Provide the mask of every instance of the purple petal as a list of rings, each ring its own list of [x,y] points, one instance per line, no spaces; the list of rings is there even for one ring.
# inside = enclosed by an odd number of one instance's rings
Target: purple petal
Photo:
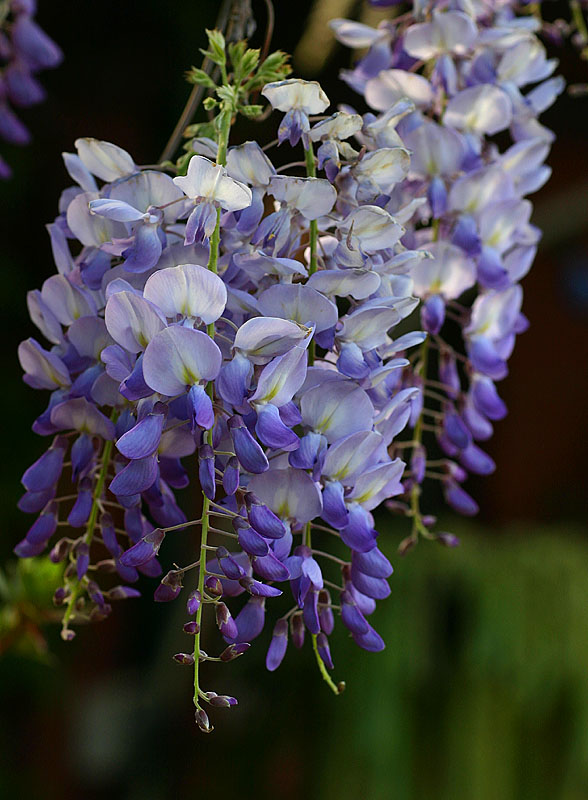
[[[269,671],[273,671],[277,669],[281,663],[285,655],[288,642],[288,622],[284,619],[279,619],[275,625],[270,644],[266,658],[266,667]]]
[[[369,625],[367,633],[361,634],[353,633],[353,639],[361,648],[371,652],[379,652],[385,648],[385,643],[379,634]]]
[[[122,497],[141,493],[149,488],[157,478],[158,472],[157,455],[155,454],[142,459],[133,460],[116,475],[110,484],[109,488],[112,493]]]
[[[120,563],[124,566],[131,567],[137,567],[145,564],[156,556],[165,536],[162,530],[157,529],[147,535],[123,554],[120,559]]]
[[[165,417],[163,414],[159,414],[151,413],[138,422],[134,427],[118,439],[116,446],[119,452],[125,457],[133,460],[137,459],[141,459],[153,454],[159,445]]]

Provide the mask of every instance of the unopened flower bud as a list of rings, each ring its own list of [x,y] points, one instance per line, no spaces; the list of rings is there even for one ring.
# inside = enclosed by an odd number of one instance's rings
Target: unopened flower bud
[[[192,654],[184,653],[178,653],[173,656],[173,658],[176,662],[183,665],[194,665],[194,657]]]
[[[243,642],[229,645],[220,655],[220,660],[224,662],[230,661],[242,655],[249,649],[251,645],[249,643]]]
[[[187,601],[187,613],[192,616],[196,613],[201,603],[201,596],[199,591],[195,590],[190,595]]]
[[[215,729],[211,726],[207,713],[202,709],[200,708],[195,711],[195,717],[196,723],[201,731],[205,733],[210,733]]]
[[[196,621],[189,621],[184,624],[183,627],[184,632],[191,635],[196,635],[200,631],[200,627]]]
[[[205,588],[209,595],[221,597],[223,593],[223,589],[222,584],[219,578],[215,576],[207,576],[204,584]]]
[[[59,606],[63,605],[69,595],[69,591],[63,587],[59,587],[55,592],[53,598],[53,602],[55,606]]]

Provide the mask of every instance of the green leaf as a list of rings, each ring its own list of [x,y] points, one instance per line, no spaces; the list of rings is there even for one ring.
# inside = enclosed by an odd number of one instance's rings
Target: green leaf
[[[218,65],[223,66],[226,64],[225,41],[223,34],[217,30],[205,30],[208,38],[208,51],[200,51]]]
[[[247,91],[261,89],[267,83],[281,80],[291,73],[292,69],[288,63],[289,55],[281,51],[276,51],[268,56],[259,67],[256,73],[247,83],[245,87]]]
[[[244,55],[241,64],[241,73],[242,77],[241,80],[247,79],[254,71],[259,63],[260,53],[259,49],[248,49]]]
[[[216,108],[219,104],[217,100],[212,97],[206,97],[203,102],[203,106],[206,111],[210,111]]]
[[[246,48],[246,42],[243,40],[231,43],[228,46],[228,52],[233,69],[237,72],[241,70],[241,64]]]
[[[223,85],[217,88],[216,93],[220,100],[232,107],[236,106],[237,96],[237,92],[235,88],[236,87]]]
[[[204,70],[194,67],[186,72],[186,78],[188,82],[201,85],[207,88],[214,89],[216,88],[216,84],[208,74]]]

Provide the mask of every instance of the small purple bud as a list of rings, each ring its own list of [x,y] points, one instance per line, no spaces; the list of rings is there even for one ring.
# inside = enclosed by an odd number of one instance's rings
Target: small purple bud
[[[200,627],[196,621],[188,621],[183,626],[183,631],[188,634],[192,635],[196,635],[200,631]]]
[[[239,580],[240,585],[248,592],[252,595],[258,597],[276,597],[282,595],[282,591],[273,586],[266,585],[261,582],[249,577],[244,577]]]
[[[126,567],[136,567],[144,565],[156,556],[165,537],[164,531],[156,529],[145,536],[122,555],[120,559],[121,564]]]
[[[317,647],[319,655],[324,663],[329,669],[333,669],[334,666],[332,660],[328,641],[327,637],[324,632],[320,631],[317,636]]]
[[[71,542],[67,541],[67,539],[60,539],[55,545],[50,552],[49,555],[50,560],[54,563],[60,563],[65,560],[69,553],[71,549]]]
[[[226,577],[232,580],[238,580],[246,574],[243,569],[234,559],[226,548],[221,546],[216,549],[216,556],[221,570]]]
[[[95,453],[94,447],[92,439],[88,434],[82,433],[76,440],[72,446],[71,450],[72,472],[72,479],[75,483],[79,476],[89,464]]]
[[[432,295],[424,302],[421,308],[421,322],[424,330],[434,335],[438,334],[442,327],[445,319],[445,303],[441,295]]]
[[[89,581],[87,588],[88,594],[91,600],[95,603],[101,607],[105,605],[104,597],[98,585],[95,581]]]
[[[277,669],[281,663],[285,655],[288,642],[288,624],[287,620],[282,618],[277,621],[273,631],[272,637],[266,657],[266,667],[269,671],[273,671]]]
[[[235,456],[231,456],[229,459],[225,468],[222,481],[224,490],[229,496],[234,494],[239,486],[240,477],[239,464],[238,460]]]
[[[258,442],[254,439],[239,415],[235,415],[228,420],[228,426],[233,442],[237,458],[245,470],[254,474],[258,474],[266,471],[269,467],[269,463],[266,456]]]
[[[154,596],[155,602],[169,602],[175,599],[179,594],[183,586],[182,582],[183,574],[182,570],[170,570],[164,577],[155,591]]]
[[[311,589],[306,595],[304,602],[303,613],[303,620],[310,633],[317,634],[320,632],[320,626],[318,614],[318,592]]]
[[[194,657],[192,654],[182,653],[178,653],[173,656],[173,658],[176,662],[183,665],[194,665]]]
[[[492,458],[474,444],[472,442],[466,449],[461,452],[460,457],[461,464],[471,472],[481,475],[488,475],[493,473],[496,467],[495,463]]]
[[[208,499],[214,500],[216,492],[215,467],[215,462],[214,451],[210,445],[206,444],[200,447],[198,451],[199,465],[199,479],[202,490]]]
[[[216,693],[210,692],[206,694],[209,695],[208,700],[209,704],[214,707],[227,708],[237,704],[235,698],[231,698],[227,696],[221,695],[217,695]]]
[[[84,541],[77,546],[76,553],[76,572],[78,580],[81,581],[88,569],[90,559],[89,556],[89,546]]]
[[[263,537],[249,526],[238,528],[238,538],[239,544],[244,551],[251,555],[262,557],[266,556],[269,551],[269,546]]]
[[[329,591],[324,589],[319,592],[318,603],[319,621],[321,629],[326,635],[330,635],[334,628],[334,617],[331,605],[331,599]]]
[[[220,597],[223,593],[223,589],[222,584],[219,578],[215,576],[207,576],[204,583],[205,588],[208,594],[212,596],[216,596]]]
[[[379,652],[385,648],[385,644],[381,636],[370,626],[368,626],[368,631],[364,634],[352,634],[355,642],[362,648],[371,652]]]
[[[358,607],[352,594],[348,591],[344,591],[341,595],[341,616],[343,623],[352,633],[365,634],[369,629],[369,625]]]
[[[453,534],[449,533],[439,533],[436,538],[439,543],[447,547],[453,548],[460,545],[460,541],[458,537]]]
[[[297,649],[301,649],[304,643],[305,633],[305,627],[302,615],[303,614],[297,613],[290,618],[290,630],[293,643]]]
[[[230,661],[242,655],[249,649],[251,645],[245,641],[240,643],[230,644],[220,655],[220,660],[224,662]]]
[[[215,729],[211,726],[207,713],[202,709],[200,708],[195,711],[195,717],[196,723],[201,731],[205,733],[210,733]]]
[[[237,637],[238,631],[237,626],[227,606],[222,602],[217,604],[215,608],[217,625],[222,635],[229,639],[233,639]]]
[[[61,447],[53,447],[48,450],[32,465],[26,470],[22,477],[21,481],[25,488],[30,492],[39,492],[50,488],[58,481],[62,471],[63,461],[65,449]]]
[[[427,197],[432,213],[433,219],[438,219],[443,216],[447,208],[447,191],[443,180],[438,176],[434,176],[432,179],[427,192]]]
[[[477,514],[480,509],[474,499],[468,494],[456,483],[452,479],[448,479],[443,482],[443,487],[445,500],[454,510],[463,515],[468,516],[473,516]]]
[[[55,592],[53,598],[53,602],[55,606],[60,606],[64,604],[66,600],[69,595],[69,591],[63,587],[59,587]]]
[[[196,614],[201,603],[201,596],[199,591],[195,589],[189,596],[187,602],[187,613],[192,616]]]
[[[251,495],[247,495],[245,499],[248,510],[248,518],[251,525],[254,529],[264,537],[268,538],[277,539],[282,538],[286,532],[286,528],[283,522],[264,504]]]
[[[93,503],[92,494],[89,489],[84,489],[79,492],[76,500],[67,518],[68,523],[73,527],[77,528],[85,526],[89,518]]]
[[[446,404],[443,410],[444,414],[443,425],[445,433],[450,442],[461,450],[467,448],[472,439],[471,434],[462,419],[449,404]]]

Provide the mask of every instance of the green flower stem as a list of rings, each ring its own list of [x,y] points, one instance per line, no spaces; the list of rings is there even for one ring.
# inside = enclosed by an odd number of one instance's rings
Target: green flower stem
[[[329,687],[336,695],[340,694],[344,687],[344,682],[338,685],[334,683],[318,651],[317,634],[311,634],[313,649],[318,667],[321,675]],[[317,220],[311,220],[309,226],[309,237],[310,259],[308,273],[310,277],[317,269],[318,225]],[[307,177],[316,177],[315,158],[312,143],[309,139],[307,149],[305,146],[305,159]],[[304,544],[312,550],[311,522],[308,522],[304,530]],[[315,343],[313,338],[308,349],[308,365],[313,366],[315,359]]]
[[[581,6],[578,0],[570,0],[570,8],[572,13],[572,17],[581,41],[582,46],[588,44],[588,29],[583,15]]]
[[[411,489],[410,498],[410,504],[412,520],[412,526],[411,539],[416,542],[418,539],[419,534],[429,538],[430,536],[429,531],[423,523],[420,508],[420,501],[421,487],[415,483]],[[423,387],[426,381],[427,374],[429,347],[429,337],[427,337],[421,345],[420,360],[420,367],[417,372],[423,380]],[[423,419],[424,413],[424,407],[415,425],[413,437],[413,447],[416,448],[422,444],[424,425]],[[440,220],[434,219],[431,226],[432,234],[432,241],[437,241],[439,236]]]
[[[211,505],[209,498],[202,492],[202,506],[200,552],[200,567],[197,587],[201,598],[201,602],[196,613],[197,632],[194,639],[194,690],[193,701],[196,708],[201,709],[200,698],[203,694],[199,684],[200,648],[200,642],[204,601],[204,584],[206,573],[206,554],[208,550],[208,535],[210,528],[209,518]],[[224,166],[226,162],[227,149],[234,108],[230,105],[224,105],[220,115],[219,135],[217,155],[217,163]],[[213,274],[218,274],[218,264],[220,240],[220,230],[221,210],[217,207],[216,225],[210,240],[210,250],[208,268]],[[206,391],[210,398],[214,401],[214,385],[211,380],[206,386]],[[215,326],[214,322],[207,325],[207,333],[213,340],[215,337]],[[212,448],[213,442],[213,432],[209,430],[206,435],[206,441]]]
[[[102,464],[93,494],[93,501],[84,537],[84,541],[90,548],[93,538],[96,524],[98,517],[100,499],[103,492],[109,466],[112,454],[113,440],[107,440],[104,444],[102,455]],[[69,629],[69,623],[82,587],[82,582],[77,579],[71,592],[64,615],[62,623],[62,638],[67,638],[66,633]],[[112,422],[115,422],[119,413],[117,409],[113,409],[110,418]]]
[[[415,542],[418,538],[419,534],[428,535],[428,531],[422,522],[420,508],[420,499],[421,487],[416,483],[414,483],[411,490],[410,497],[410,502],[412,521],[412,530],[411,537]],[[428,338],[421,344],[420,365],[418,372],[424,382],[426,379],[428,362],[429,342]],[[413,444],[414,450],[422,444],[423,432],[423,412],[422,410],[415,424],[413,436]]]
[[[318,220],[311,220],[309,227],[310,262],[308,272],[309,276],[315,273],[317,269]],[[316,170],[312,143],[309,139],[308,145],[308,149],[305,149],[305,160],[307,177],[316,177]],[[313,366],[315,359],[315,344],[314,339],[309,343],[308,354],[308,365]]]
[[[334,694],[338,695],[341,694],[345,687],[345,682],[340,682],[339,684],[335,684],[328,672],[326,667],[318,651],[317,634],[311,634],[313,651],[314,651],[316,662],[322,677]],[[303,539],[304,543],[307,547],[312,548],[311,523],[307,522],[304,528]]]

